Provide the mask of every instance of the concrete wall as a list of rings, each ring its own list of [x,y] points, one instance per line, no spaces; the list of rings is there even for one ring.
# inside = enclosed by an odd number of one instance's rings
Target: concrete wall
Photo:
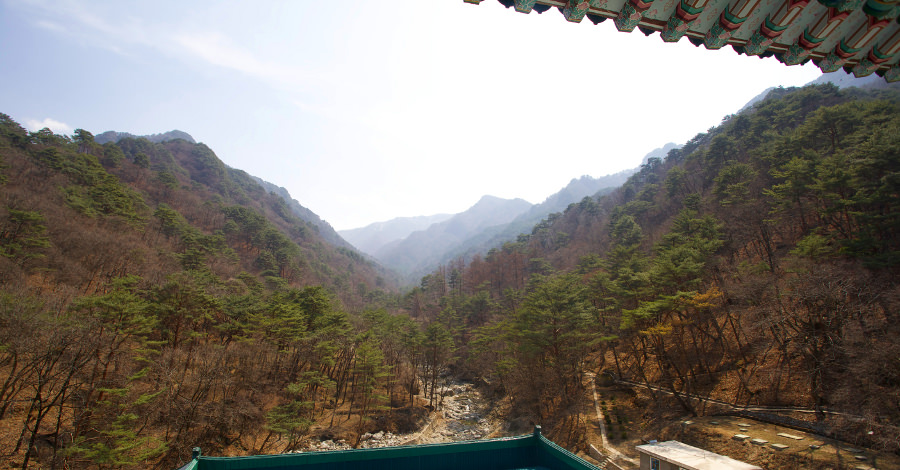
[[[649,455],[639,451],[640,455],[640,470],[651,470],[651,458],[655,458]],[[680,468],[678,465],[659,459],[659,470],[677,470]]]

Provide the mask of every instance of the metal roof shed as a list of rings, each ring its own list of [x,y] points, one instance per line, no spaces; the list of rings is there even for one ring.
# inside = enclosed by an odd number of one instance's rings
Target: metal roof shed
[[[241,457],[209,457],[200,455],[199,450],[195,450],[194,459],[179,470],[389,470],[433,469],[438,470],[525,470],[599,470],[598,468],[555,444],[540,434],[540,427],[536,427],[534,433],[517,437],[436,444],[336,451]]]
[[[641,470],[673,470],[677,469],[696,470],[763,470],[759,467],[676,441],[666,441],[664,442],[636,446],[641,458]],[[657,460],[657,466],[653,467],[652,460]]]

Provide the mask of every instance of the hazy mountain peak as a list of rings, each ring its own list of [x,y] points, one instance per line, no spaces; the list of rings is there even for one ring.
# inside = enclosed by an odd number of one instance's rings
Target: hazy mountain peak
[[[642,160],[642,164],[646,164],[650,158],[658,158],[664,160],[670,150],[677,148],[681,148],[682,145],[670,142],[663,146],[655,149],[646,154]]]
[[[769,87],[746,103],[737,113],[740,113],[751,108],[756,104],[764,100],[772,90],[773,90],[777,87]]]
[[[476,204],[477,205],[487,203],[492,203],[502,201],[503,199],[495,196],[489,195],[483,195]]]
[[[178,130],[174,130],[166,132],[148,135],[135,135],[127,132],[107,131],[95,136],[95,141],[101,144],[109,142],[117,143],[119,141],[126,138],[143,138],[155,143],[160,143],[177,139],[181,139],[191,143],[197,143],[193,137],[186,132]]]
[[[466,212],[473,210],[492,209],[499,206],[508,205],[519,206],[526,205],[530,206],[532,204],[520,198],[506,199],[490,195],[484,195]]]
[[[387,244],[371,254],[387,266],[399,271],[409,280],[413,280],[443,260],[449,252],[457,248],[461,242],[490,227],[507,224],[533,206],[523,199],[505,199],[494,196],[483,196],[478,202],[467,210],[441,222],[432,224],[426,229],[413,232],[408,237]]]
[[[900,89],[900,82],[887,82],[884,78],[874,74],[863,77],[855,77],[854,75],[843,70],[839,70],[831,73],[824,73],[816,79],[806,84],[807,86],[812,85],[819,85],[829,83],[833,84],[842,89],[853,87],[871,89]]]
[[[361,251],[371,254],[375,253],[389,243],[407,238],[411,233],[426,229],[433,224],[448,220],[454,214],[438,214],[429,216],[400,217],[385,221],[372,223],[364,227],[339,231],[338,233],[346,240]]]

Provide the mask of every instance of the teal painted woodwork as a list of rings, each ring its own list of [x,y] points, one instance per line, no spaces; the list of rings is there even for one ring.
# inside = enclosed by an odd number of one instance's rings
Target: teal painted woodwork
[[[527,13],[533,10],[540,12],[553,8],[558,9],[569,22],[581,22],[586,15],[596,25],[612,18],[618,31],[631,32],[638,28],[647,35],[657,31],[664,42],[677,42],[686,36],[695,45],[703,45],[708,49],[720,49],[729,45],[740,54],[764,57],[774,56],[786,65],[797,65],[811,60],[825,72],[841,69],[851,70],[860,77],[874,73],[890,81],[896,81],[900,62],[900,0],[589,0],[501,0],[505,6],[515,5],[517,11]],[[472,3],[478,3],[484,0],[463,0]]]
[[[419,469],[440,470],[500,470],[536,468],[551,470],[598,470],[600,469],[544,438],[538,426],[533,434],[516,437],[451,443],[349,450],[240,457],[216,457],[202,456],[196,450],[193,460],[178,470],[415,470]]]

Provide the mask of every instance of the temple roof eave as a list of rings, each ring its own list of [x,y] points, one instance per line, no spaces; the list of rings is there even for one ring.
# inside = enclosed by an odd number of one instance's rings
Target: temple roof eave
[[[580,22],[586,17],[595,24],[605,23],[608,18],[620,32],[638,30],[647,35],[658,33],[665,42],[689,41],[713,50],[729,45],[740,54],[776,59],[787,65],[803,64],[811,60],[825,73],[843,69],[859,77],[875,73],[890,81],[900,81],[900,0],[499,0],[506,7],[527,14],[533,11],[541,13],[555,7],[569,22]],[[477,5],[484,0],[463,0]]]

